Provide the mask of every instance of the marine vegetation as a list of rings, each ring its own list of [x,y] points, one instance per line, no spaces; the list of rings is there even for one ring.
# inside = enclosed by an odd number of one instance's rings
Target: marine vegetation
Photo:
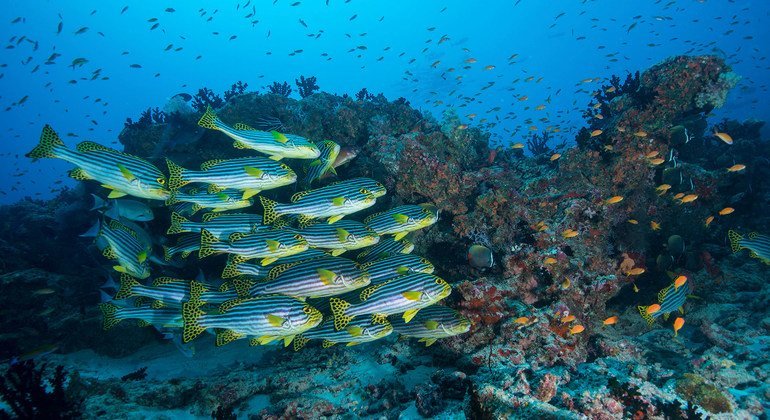
[[[0,379],[0,394],[2,401],[10,407],[11,413],[0,409],[0,418],[41,419],[64,419],[79,418],[82,414],[82,400],[75,396],[67,385],[69,373],[60,365],[55,367],[52,376],[48,370],[48,364],[37,366],[33,359],[12,363]]]

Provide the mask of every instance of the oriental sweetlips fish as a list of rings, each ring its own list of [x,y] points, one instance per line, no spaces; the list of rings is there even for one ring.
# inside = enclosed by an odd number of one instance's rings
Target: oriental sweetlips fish
[[[171,212],[171,224],[166,234],[174,234],[190,232],[199,233],[204,229],[221,239],[227,238],[230,234],[238,232],[245,233],[253,233],[263,230],[268,230],[269,226],[262,224],[262,217],[254,214],[240,213],[208,213],[204,214],[201,222],[197,222],[189,220],[175,212]]]
[[[208,183],[210,192],[219,191],[225,189],[234,189],[243,191],[242,199],[246,200],[262,191],[276,188],[296,183],[296,175],[293,170],[286,165],[263,157],[250,157],[226,160],[212,160],[202,163],[200,171],[189,170],[177,165],[170,160],[166,159],[169,170],[169,189],[174,190],[190,183]]]
[[[683,306],[691,290],[691,282],[687,282],[685,286],[679,287],[674,283],[661,290],[658,294],[658,304],[637,307],[641,315],[651,327],[656,319],[662,315],[667,320],[671,312],[679,311],[682,314],[684,310]]]
[[[283,134],[276,131],[262,131],[254,129],[243,123],[238,123],[231,127],[221,121],[209,106],[197,124],[205,128],[220,131],[234,140],[234,147],[240,149],[253,149],[268,155],[272,160],[279,160],[283,158],[310,159],[318,158],[321,153],[317,146],[305,138],[297,135]]]
[[[201,243],[199,251],[199,259],[218,253],[225,253],[236,254],[238,258],[234,257],[233,264],[256,258],[261,258],[262,265],[267,265],[283,257],[300,253],[308,249],[308,242],[299,235],[286,231],[267,231],[248,234],[237,232],[230,235],[227,240],[223,241],[204,228],[201,232]]]
[[[78,144],[75,150],[67,148],[57,134],[50,126],[46,124],[42,131],[39,144],[25,156],[33,159],[46,158],[59,158],[74,164],[77,168],[70,171],[69,176],[77,180],[95,180],[111,191],[108,198],[117,198],[129,195],[136,197],[157,200],[167,200],[171,194],[166,187],[166,179],[163,173],[155,166],[143,159],[115,150],[94,142],[85,141]]]
[[[380,236],[364,224],[360,222],[349,220],[342,220],[331,225],[322,223],[318,223],[298,230],[293,231],[302,236],[308,243],[311,248],[316,248],[327,249],[332,255],[337,256],[348,250],[353,250],[370,246],[375,244],[380,240]]]
[[[298,192],[291,197],[291,203],[281,204],[260,195],[260,199],[264,210],[264,223],[271,224],[281,215],[298,215],[300,224],[308,225],[311,220],[318,218],[328,218],[328,223],[334,223],[346,215],[365,209],[374,205],[380,190],[384,195],[384,187],[375,181],[367,178],[358,178],[335,183],[316,189]]]
[[[202,209],[212,209],[213,212],[219,212],[229,210],[239,209],[251,206],[254,203],[252,198],[243,199],[240,191],[232,189],[228,189],[219,191],[208,190],[204,191],[194,188],[185,193],[180,191],[171,191],[169,199],[166,200],[166,205],[171,205],[180,202],[192,203],[192,214]]]
[[[436,207],[429,204],[423,205],[404,205],[393,208],[384,212],[376,213],[364,219],[364,223],[371,229],[380,235],[384,235],[393,234],[395,240],[400,240],[410,232],[424,228],[435,224],[438,220],[438,211]]]
[[[750,251],[750,257],[757,258],[764,263],[770,265],[770,236],[759,234],[755,232],[750,233],[747,238],[732,230],[729,230],[728,235],[730,240],[732,251],[736,253],[743,249],[746,249]]]
[[[117,265],[112,266],[116,271],[129,274],[142,279],[146,278],[150,276],[150,270],[148,262],[148,258],[151,253],[151,246],[143,241],[140,237],[139,233],[122,223],[116,220],[110,220],[109,223],[102,224],[97,239],[97,243],[101,249],[104,256],[109,259],[116,260]]]
[[[339,343],[345,343],[347,347],[373,341],[383,338],[391,334],[394,330],[392,326],[387,320],[377,316],[372,316],[368,318],[362,318],[354,320],[343,329],[339,331],[335,329],[333,320],[328,320],[318,327],[310,330],[295,337],[293,347],[296,352],[303,347],[312,339],[319,339],[323,340],[322,347],[327,348]]]
[[[471,321],[458,312],[452,309],[442,305],[433,305],[419,311],[411,321],[407,323],[402,318],[394,316],[390,317],[394,330],[403,336],[410,337],[419,338],[419,342],[425,343],[426,347],[435,343],[437,339],[444,338],[461,334],[468,332],[471,326]]]
[[[319,147],[320,151],[320,155],[319,158],[312,161],[306,166],[306,175],[302,182],[303,186],[307,188],[311,187],[312,182],[319,179],[328,172],[330,173],[337,174],[333,166],[341,150],[338,144],[329,140],[327,140],[320,143]]]

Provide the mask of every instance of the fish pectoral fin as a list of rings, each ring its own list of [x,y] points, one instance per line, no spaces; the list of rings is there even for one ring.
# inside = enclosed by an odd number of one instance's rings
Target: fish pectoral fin
[[[337,275],[333,272],[329,270],[323,269],[318,269],[317,272],[319,276],[319,278],[324,285],[330,286],[330,285],[334,284],[334,280],[336,276]]]
[[[278,260],[278,258],[273,257],[269,257],[261,260],[261,265],[264,266],[271,264]]]
[[[438,322],[434,321],[426,321],[425,323],[425,327],[430,330],[434,330],[438,328]]]
[[[246,189],[248,190],[244,190],[242,198],[243,200],[247,200],[252,197],[258,194],[258,193],[262,191],[258,189]]]
[[[404,312],[403,317],[405,323],[409,323],[412,320],[419,310],[419,308],[417,309],[411,309]]]
[[[274,327],[279,327],[284,324],[285,319],[282,317],[276,315],[270,314],[269,313],[266,317],[269,324]]]
[[[283,157],[284,156],[273,155],[268,157],[270,158],[269,159],[276,161],[280,161]]]
[[[135,175],[128,169],[123,165],[121,164],[117,164],[117,166],[120,171],[122,175],[127,181],[131,182],[137,179]]]
[[[112,189],[108,195],[108,197],[109,199],[113,199],[123,197],[129,195],[126,193],[113,189],[113,191]]]
[[[295,335],[289,335],[291,336],[287,336],[283,337],[284,347],[288,347],[291,344],[295,337]]]
[[[253,177],[260,178],[264,175],[264,171],[258,168],[250,166],[244,166],[244,171],[249,175]]]
[[[147,251],[141,251],[137,256],[137,261],[140,263],[144,263],[147,259],[148,255]]]
[[[423,342],[425,343],[426,347],[428,347],[435,343],[438,340],[435,338],[425,338]]]
[[[354,337],[358,337],[362,335],[363,331],[364,330],[360,327],[356,326],[350,326],[346,328],[346,329],[349,334]]]
[[[418,291],[404,291],[406,292],[402,292],[402,296],[407,299],[413,301],[418,301],[420,300],[422,296],[422,292]]]
[[[394,235],[394,240],[398,241],[399,240],[403,239],[409,232],[399,232]]]
[[[347,251],[344,249],[335,249],[331,251],[331,255],[334,256],[338,256],[342,254]]]
[[[332,224],[340,220],[345,216],[343,215],[337,215],[335,216],[329,217],[327,221],[329,223],[327,224]]]
[[[125,267],[118,265],[113,266],[113,268],[114,270],[119,272],[122,273],[127,273],[127,269]]]

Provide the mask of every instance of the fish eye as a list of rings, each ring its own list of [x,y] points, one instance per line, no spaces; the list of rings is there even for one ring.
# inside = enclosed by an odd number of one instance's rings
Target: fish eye
[[[160,177],[156,179],[157,182],[162,185],[166,185],[165,184],[166,181],[164,177]]]
[[[304,313],[309,315],[310,314],[314,311],[311,310],[313,309],[309,307],[311,306],[304,306],[302,310],[303,312]]]
[[[371,190],[370,192],[369,190],[365,188],[362,188],[359,190],[361,194],[363,194],[367,195],[371,194]]]
[[[300,241],[304,239],[301,235],[297,234],[293,236],[295,240],[300,240]]]

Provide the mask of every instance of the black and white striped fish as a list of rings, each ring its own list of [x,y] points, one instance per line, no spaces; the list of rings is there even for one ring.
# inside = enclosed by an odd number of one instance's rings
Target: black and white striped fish
[[[116,271],[129,274],[134,277],[142,279],[146,278],[150,276],[149,258],[152,252],[150,245],[144,242],[138,233],[122,223],[114,219],[102,224],[96,239],[97,243],[105,257],[112,260],[116,260],[117,264],[113,267]]]
[[[260,215],[243,213],[208,213],[204,214],[201,222],[191,221],[177,213],[171,213],[171,224],[166,234],[175,234],[187,232],[194,232],[198,233],[204,228],[216,236],[221,239],[227,238],[230,234],[238,232],[247,233],[252,233],[263,230],[269,230],[268,226],[262,224],[262,218]]]
[[[743,249],[746,249],[750,251],[750,256],[758,259],[764,263],[770,265],[770,236],[759,234],[755,232],[750,233],[747,238],[732,230],[729,230],[728,234],[733,252],[738,252]]]
[[[433,274],[435,267],[431,262],[421,256],[409,254],[397,254],[392,256],[381,259],[368,263],[360,265],[361,269],[365,270],[369,275],[372,284],[378,284],[396,277],[412,273],[422,273]]]
[[[278,203],[263,196],[259,196],[264,209],[264,223],[271,224],[281,215],[299,215],[300,224],[308,224],[312,219],[329,217],[328,223],[334,223],[346,215],[368,208],[375,204],[376,198],[375,191],[380,191],[361,186],[365,184],[382,185],[375,181],[365,178],[356,178],[335,183],[316,189],[298,192],[291,197],[291,203],[285,204]]]
[[[253,203],[253,199],[243,199],[240,191],[232,189],[228,189],[216,192],[196,189],[192,189],[187,192],[177,191],[172,191],[168,200],[166,200],[166,205],[172,205],[181,202],[187,202],[192,203],[192,214],[202,209],[212,209],[213,212],[219,212],[229,210],[239,209],[251,206]]]
[[[327,348],[339,343],[346,343],[347,347],[373,341],[383,338],[389,335],[393,332],[393,327],[389,322],[381,317],[372,316],[374,317],[363,317],[352,321],[343,329],[338,331],[335,329],[333,320],[328,320],[324,322],[319,326],[297,336],[295,338],[293,342],[293,349],[297,351],[304,347],[310,339],[319,339],[323,340],[322,347]]]
[[[183,326],[182,319],[182,312],[177,308],[169,308],[157,309],[149,307],[121,307],[112,303],[100,303],[99,306],[103,315],[103,327],[106,331],[126,319],[134,319],[138,320],[140,326],[152,325],[157,327],[180,328]]]
[[[447,297],[451,292],[451,286],[442,279],[431,274],[415,273],[394,278],[385,282],[370,286],[362,290],[360,296],[360,303],[352,304],[340,298],[331,298],[330,303],[336,329],[341,330],[356,316],[368,314],[385,316],[402,313],[403,320],[408,323],[417,313],[420,309],[431,305]]]
[[[278,339],[284,339],[286,345],[290,344],[294,336],[318,325],[322,319],[322,313],[298,299],[283,295],[274,295],[237,299],[223,303],[217,313],[205,314],[201,308],[204,303],[200,298],[204,288],[194,280],[191,284],[191,299],[183,304],[182,312],[184,325],[183,330],[183,342],[188,343],[208,328],[218,328],[217,345],[222,345],[234,340],[248,336],[254,337],[251,344],[266,344]]]
[[[409,323],[405,322],[401,317],[393,316],[389,317],[393,326],[395,332],[407,337],[419,338],[419,342],[425,343],[426,347],[432,345],[437,339],[444,338],[466,333],[470,330],[471,326],[470,320],[458,312],[452,309],[442,305],[434,305],[421,309]]]
[[[395,240],[400,240],[409,233],[435,224],[438,220],[438,211],[436,207],[430,204],[423,204],[421,205],[404,205],[398,206],[383,212],[373,214],[364,219],[364,223],[371,229],[381,235],[386,235],[393,234]]]
[[[336,174],[333,166],[340,152],[340,145],[330,140],[326,140],[319,143],[320,155],[317,159],[311,161],[305,166],[306,174],[302,182],[302,188],[310,188],[315,180],[319,179],[328,172]]]
[[[360,222],[349,220],[341,220],[331,225],[323,223],[319,223],[294,231],[306,239],[311,248],[318,248],[330,250],[332,255],[337,256],[348,250],[353,250],[373,245],[379,242],[380,238],[379,235]]]
[[[274,131],[262,131],[254,129],[245,124],[238,123],[231,127],[220,120],[211,108],[207,107],[206,111],[197,124],[205,128],[220,131],[234,140],[234,147],[240,149],[253,149],[265,154],[275,161],[283,158],[314,159],[320,157],[320,151],[317,146],[305,138],[297,135],[285,134]]]
[[[357,260],[361,263],[369,263],[384,258],[400,254],[410,254],[414,249],[414,244],[406,239],[402,239],[397,241],[390,237],[380,238],[380,241],[375,245],[365,250],[357,255]]]
[[[78,167],[70,171],[68,175],[77,180],[96,180],[111,191],[107,198],[118,198],[126,195],[155,200],[167,200],[170,194],[166,187],[166,179],[163,173],[152,164],[141,158],[112,149],[97,143],[88,141],[79,143],[75,150],[67,148],[57,134],[49,125],[45,125],[42,131],[39,144],[25,156],[33,159],[46,158],[60,158],[73,164]]]
[[[168,185],[172,191],[190,183],[209,183],[211,190],[235,189],[243,192],[242,199],[247,199],[257,194],[261,191],[272,189],[292,184],[298,180],[295,172],[286,165],[263,157],[250,157],[225,160],[212,160],[202,163],[200,171],[185,169],[166,158],[166,162],[169,169],[169,178]]]
[[[649,325],[652,325],[658,317],[662,316],[667,320],[670,313],[677,311],[683,312],[683,306],[688,296],[692,289],[692,282],[688,280],[685,285],[677,288],[673,283],[660,291],[657,296],[660,309],[652,313],[648,313],[649,306],[636,306],[641,315]]]
[[[252,279],[261,279],[267,276],[267,275],[272,268],[278,265],[304,261],[328,256],[329,254],[317,249],[309,249],[300,253],[280,258],[280,260],[264,266],[260,264],[247,261],[243,261],[234,254],[229,255],[224,269],[221,276],[224,280],[225,279],[241,276],[247,276]]]
[[[345,258],[329,256],[305,261],[279,265],[271,269],[264,280],[256,283],[249,290],[249,295],[261,295],[277,293],[300,298],[317,298],[334,296],[367,286],[370,282],[368,274],[364,271],[353,261]]]
[[[164,259],[169,262],[175,255],[180,254],[182,258],[187,258],[190,254],[199,250],[200,246],[200,235],[195,233],[186,233],[179,236],[175,245],[163,245]]]
[[[233,263],[237,264],[253,258],[262,258],[261,265],[267,265],[283,257],[300,253],[308,249],[308,244],[301,236],[288,231],[274,230],[258,232],[252,234],[236,233],[231,234],[227,240],[221,240],[204,228],[201,232],[201,243],[199,253],[200,258],[219,253],[236,254]]]

